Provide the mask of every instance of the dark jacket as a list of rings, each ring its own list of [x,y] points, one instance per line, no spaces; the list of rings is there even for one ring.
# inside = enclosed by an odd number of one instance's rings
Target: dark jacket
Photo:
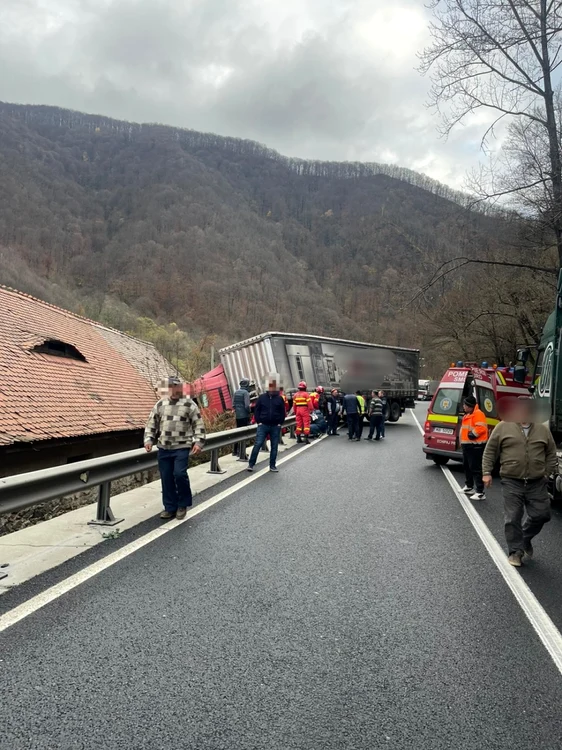
[[[236,390],[233,396],[233,406],[236,419],[246,419],[250,417],[250,395],[247,389],[241,388]]]
[[[351,415],[360,413],[360,407],[359,402],[355,394],[345,394],[343,401],[343,408],[346,414]]]
[[[254,416],[256,423],[270,426],[283,424],[286,415],[285,402],[278,392],[267,392],[260,395],[256,402],[254,410]]]
[[[326,398],[326,415],[329,416],[341,412],[341,405],[339,400],[330,394]]]

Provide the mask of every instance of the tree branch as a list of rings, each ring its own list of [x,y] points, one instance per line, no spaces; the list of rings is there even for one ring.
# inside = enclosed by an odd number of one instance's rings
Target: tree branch
[[[467,265],[473,264],[482,265],[500,266],[514,268],[518,268],[557,276],[559,269],[554,267],[544,267],[536,266],[531,264],[515,263],[507,261],[497,261],[478,259],[473,259],[460,256],[451,259],[443,263],[437,270],[431,280],[414,295],[398,312],[402,312],[439,281],[447,276],[451,273]],[[457,261],[459,261],[458,265],[441,272],[447,265]]]

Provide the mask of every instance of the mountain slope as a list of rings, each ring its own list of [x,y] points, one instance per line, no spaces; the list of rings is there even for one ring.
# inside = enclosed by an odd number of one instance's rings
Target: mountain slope
[[[49,107],[0,104],[0,243],[3,247],[1,280],[49,297],[61,293],[67,304],[84,305],[89,316],[102,317],[103,300],[110,296],[138,314],[163,322],[173,321],[195,335],[214,333],[224,343],[268,329],[297,330],[404,345],[420,345],[428,328],[403,307],[414,291],[440,263],[455,255],[496,244],[507,234],[502,220],[466,210],[463,197],[417,173],[386,166],[313,162],[285,158],[255,143],[157,125],[136,125]]]

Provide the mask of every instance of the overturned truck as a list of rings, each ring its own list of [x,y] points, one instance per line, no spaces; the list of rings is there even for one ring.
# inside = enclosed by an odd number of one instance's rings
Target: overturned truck
[[[274,372],[279,374],[282,385],[288,392],[296,388],[299,381],[305,380],[310,390],[320,385],[327,389],[337,388],[346,393],[359,391],[368,396],[371,390],[384,390],[388,401],[388,420],[397,421],[407,408],[414,408],[418,389],[419,365],[419,350],[395,347],[294,333],[267,332],[221,349],[219,355],[231,392],[236,389],[241,378],[248,377],[261,389],[268,374]]]

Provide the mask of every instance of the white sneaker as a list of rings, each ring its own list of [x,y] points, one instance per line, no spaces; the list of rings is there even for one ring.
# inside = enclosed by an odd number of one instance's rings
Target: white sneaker
[[[470,496],[470,499],[473,500],[484,500],[487,498],[486,497],[485,493],[481,493],[475,492],[474,494]]]
[[[462,488],[462,492],[469,494],[474,492],[474,487],[470,487],[466,485]]]

